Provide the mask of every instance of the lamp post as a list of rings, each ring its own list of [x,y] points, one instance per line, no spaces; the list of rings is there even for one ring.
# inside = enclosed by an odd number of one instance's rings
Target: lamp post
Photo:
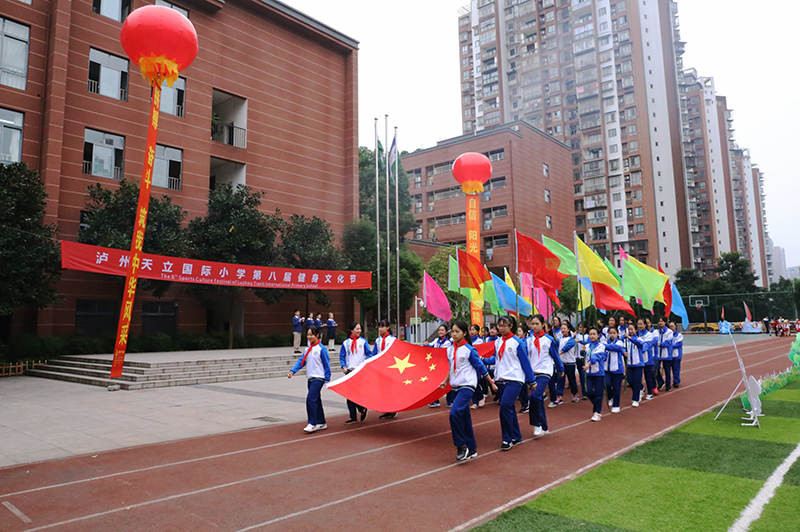
[[[418,307],[424,307],[424,300],[415,295],[414,298],[414,311],[415,309],[414,317],[415,325],[414,332],[414,343],[419,345],[419,334],[421,325],[419,321],[418,312]]]

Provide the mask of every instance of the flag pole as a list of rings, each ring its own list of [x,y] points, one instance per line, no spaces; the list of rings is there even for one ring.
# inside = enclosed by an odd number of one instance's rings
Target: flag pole
[[[375,140],[375,192],[376,214],[376,242],[377,252],[376,256],[377,282],[376,290],[378,294],[377,303],[377,321],[380,321],[381,317],[380,286],[381,282],[380,237],[380,226],[379,209],[380,205],[379,196],[379,153],[378,146],[379,142],[378,135],[378,118],[374,118]]]
[[[585,315],[585,309],[583,308],[582,297],[582,291],[580,271],[580,267],[578,254],[577,239],[577,232],[573,231],[574,240],[574,244],[576,263],[576,268],[577,274],[576,278],[577,284],[577,300],[578,304],[581,308],[580,312]],[[583,318],[581,321],[585,321]]]
[[[386,222],[387,244],[387,320],[390,325],[391,323],[391,244],[390,219],[389,176],[388,151],[386,153]],[[385,116],[385,137],[388,144],[388,113]]]
[[[400,324],[400,267],[399,244],[400,240],[399,227],[399,150],[397,146],[397,133],[398,127],[394,126],[395,133],[393,143],[395,147],[395,170],[394,174],[395,180],[395,219],[396,241],[396,251],[395,255],[396,261],[396,307],[397,327],[399,332]]]

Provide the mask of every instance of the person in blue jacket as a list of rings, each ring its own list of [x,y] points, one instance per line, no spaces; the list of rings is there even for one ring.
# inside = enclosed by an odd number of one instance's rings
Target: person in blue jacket
[[[345,375],[357,369],[364,361],[372,356],[367,340],[361,336],[362,328],[359,322],[353,322],[350,327],[349,332],[349,337],[344,341],[340,350],[340,363],[342,370]],[[360,412],[360,421],[365,421],[368,413],[366,408],[359,405],[347,399],[347,405],[350,417],[344,424],[352,424],[358,422],[357,415]]]
[[[659,389],[671,390],[672,377],[671,373],[673,364],[672,361],[672,353],[673,331],[667,327],[667,323],[665,318],[661,317],[658,322],[659,326],[658,333],[658,356],[664,374],[662,378],[661,372],[657,372],[657,383]]]
[[[457,321],[452,324],[451,332],[453,343],[448,349],[448,356],[449,371],[444,381],[440,384],[440,388],[445,389],[449,382],[456,395],[449,413],[449,418],[454,445],[457,447],[457,461],[464,461],[477,457],[477,445],[474,434],[469,406],[472,396],[478,388],[478,382],[488,377],[488,373],[476,350],[471,344],[467,324],[462,321]]]
[[[301,353],[300,346],[302,337],[303,325],[305,318],[301,317],[299,309],[295,309],[293,319],[292,321],[293,325],[293,341],[294,353]]]
[[[497,324],[501,337],[495,341],[495,356],[485,358],[485,363],[496,364],[495,377],[500,398],[500,408],[499,412],[502,438],[501,450],[506,451],[523,442],[515,409],[515,401],[521,390],[522,386],[535,386],[535,377],[531,368],[524,341],[513,335],[516,328],[516,319],[512,316],[504,316],[499,319]]]
[[[658,333],[652,328],[652,323],[649,318],[644,318],[644,335],[648,343],[648,347],[644,364],[644,372],[646,388],[646,395],[645,399],[650,400],[658,394],[658,389],[656,375],[655,358],[658,341]]]
[[[576,356],[576,365],[580,383],[582,400],[588,400],[588,395],[584,368],[585,364],[585,354],[586,346],[589,342],[588,327],[589,327],[588,322],[584,321],[578,324],[578,330],[575,335],[575,339],[578,349]]]
[[[320,331],[315,325],[307,329],[308,346],[304,354],[291,369],[288,374],[288,378],[292,378],[294,374],[304,367],[307,367],[308,392],[306,400],[306,405],[308,420],[308,425],[303,429],[305,433],[312,433],[327,428],[321,397],[322,386],[331,379],[331,374],[328,351],[320,342]]]
[[[484,343],[489,343],[494,344],[499,336],[498,330],[496,325],[492,325],[488,328],[488,334],[484,338]],[[495,376],[494,371],[495,367],[491,364],[485,364],[486,367],[489,373],[490,378],[494,379]],[[495,392],[493,392],[493,402],[499,402],[499,395]],[[485,326],[484,329],[487,329]]]
[[[600,339],[600,332],[597,327],[593,326],[588,330],[589,338],[589,342],[586,346],[586,363],[584,367],[586,374],[588,394],[593,406],[593,414],[590,421],[600,421],[602,418],[601,414],[605,383],[605,373],[604,369],[606,356],[605,345]]]
[[[672,380],[674,388],[678,388],[680,384],[680,374],[683,350],[683,335],[677,329],[675,322],[670,322],[669,327],[673,332],[672,349]]]
[[[329,311],[328,318],[326,323],[328,344],[327,348],[329,352],[333,350],[335,345],[336,333],[336,329],[338,325],[334,318],[334,313]]]
[[[489,388],[487,380],[483,379],[479,379],[474,395],[473,394],[471,409],[483,408],[484,407]],[[469,328],[470,345],[474,346],[486,343],[480,334],[480,327],[476,324],[471,324]],[[451,330],[451,338],[452,336],[452,328]]]
[[[628,383],[632,393],[632,407],[639,407],[642,396],[642,382],[644,370],[644,361],[648,347],[644,335],[640,335],[633,323],[629,323],[627,334],[625,335],[628,355],[627,375]],[[638,322],[644,327],[643,319]]]
[[[545,320],[544,315],[536,314],[531,318],[532,335],[527,338],[527,348],[529,361],[535,378],[536,386],[530,396],[531,403],[530,412],[530,424],[534,427],[533,432],[534,438],[538,438],[549,433],[549,428],[546,416],[543,394],[554,376],[564,378],[564,366],[559,355],[558,344],[552,336],[545,334],[544,328]],[[551,397],[552,401],[556,397]]]
[[[618,328],[610,328],[608,332],[608,338],[605,346],[605,350],[607,355],[605,367],[607,387],[607,390],[610,390],[609,401],[612,413],[620,413],[620,398],[622,383],[625,376],[625,365],[624,358],[626,351],[625,342],[618,337]]]
[[[573,396],[572,402],[578,402],[580,398],[576,371],[577,359],[580,349],[574,337],[575,333],[572,325],[569,321],[564,320],[561,325],[561,337],[558,341],[559,355],[563,363],[570,390]],[[564,391],[564,383],[562,380],[560,390],[562,396]],[[558,398],[563,402],[563,397]]]
[[[448,334],[449,332],[446,324],[442,324],[437,329],[437,338],[426,345],[429,347],[440,348],[448,348],[452,346],[452,342]],[[446,398],[447,403],[447,407],[451,407],[453,396],[449,391]],[[429,407],[434,408],[442,406],[439,399],[438,399],[429,404]]]

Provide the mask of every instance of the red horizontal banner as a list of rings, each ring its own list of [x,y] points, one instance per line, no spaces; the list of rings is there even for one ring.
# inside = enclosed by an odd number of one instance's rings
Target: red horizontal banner
[[[308,289],[333,290],[372,289],[372,272],[352,271],[306,270],[264,266],[240,265],[148,254],[143,254],[138,270],[138,277],[142,278],[189,283],[257,288]],[[62,240],[62,268],[89,272],[123,276],[127,274],[131,255],[129,251],[83,244]]]

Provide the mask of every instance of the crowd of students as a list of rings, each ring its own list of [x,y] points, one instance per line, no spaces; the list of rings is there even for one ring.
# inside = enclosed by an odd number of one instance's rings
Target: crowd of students
[[[498,403],[502,439],[501,450],[508,451],[523,441],[517,414],[528,414],[535,439],[550,433],[545,409],[563,405],[565,390],[570,389],[571,402],[590,401],[592,408],[591,421],[600,421],[605,400],[612,414],[619,413],[623,383],[626,379],[631,395],[631,406],[635,407],[665,391],[679,387],[683,352],[683,337],[674,324],[660,317],[655,328],[649,318],[617,322],[614,316],[590,326],[585,321],[575,329],[571,323],[555,317],[551,323],[538,313],[519,326],[513,316],[500,317],[495,325],[481,328],[460,321],[438,327],[436,338],[427,346],[447,349],[449,373],[441,387],[452,386],[446,396],[454,444],[457,448],[457,461],[465,461],[477,456],[477,446],[472,428],[470,409],[482,408],[490,400]],[[307,328],[308,348],[289,373],[289,377],[306,366],[309,391],[307,401],[308,424],[303,431],[310,433],[327,428],[320,398],[321,386],[331,378],[327,348],[320,345],[320,330],[315,324]],[[353,323],[339,353],[343,374],[351,372],[367,359],[388,349],[395,340],[388,323],[384,320],[379,323],[379,335],[372,350],[363,336],[360,323]],[[367,420],[367,409],[348,400],[349,424]],[[494,349],[490,356],[481,358],[474,346],[493,342]],[[383,413],[381,419],[395,418],[398,413]],[[430,407],[439,407],[441,402],[435,401]]]

